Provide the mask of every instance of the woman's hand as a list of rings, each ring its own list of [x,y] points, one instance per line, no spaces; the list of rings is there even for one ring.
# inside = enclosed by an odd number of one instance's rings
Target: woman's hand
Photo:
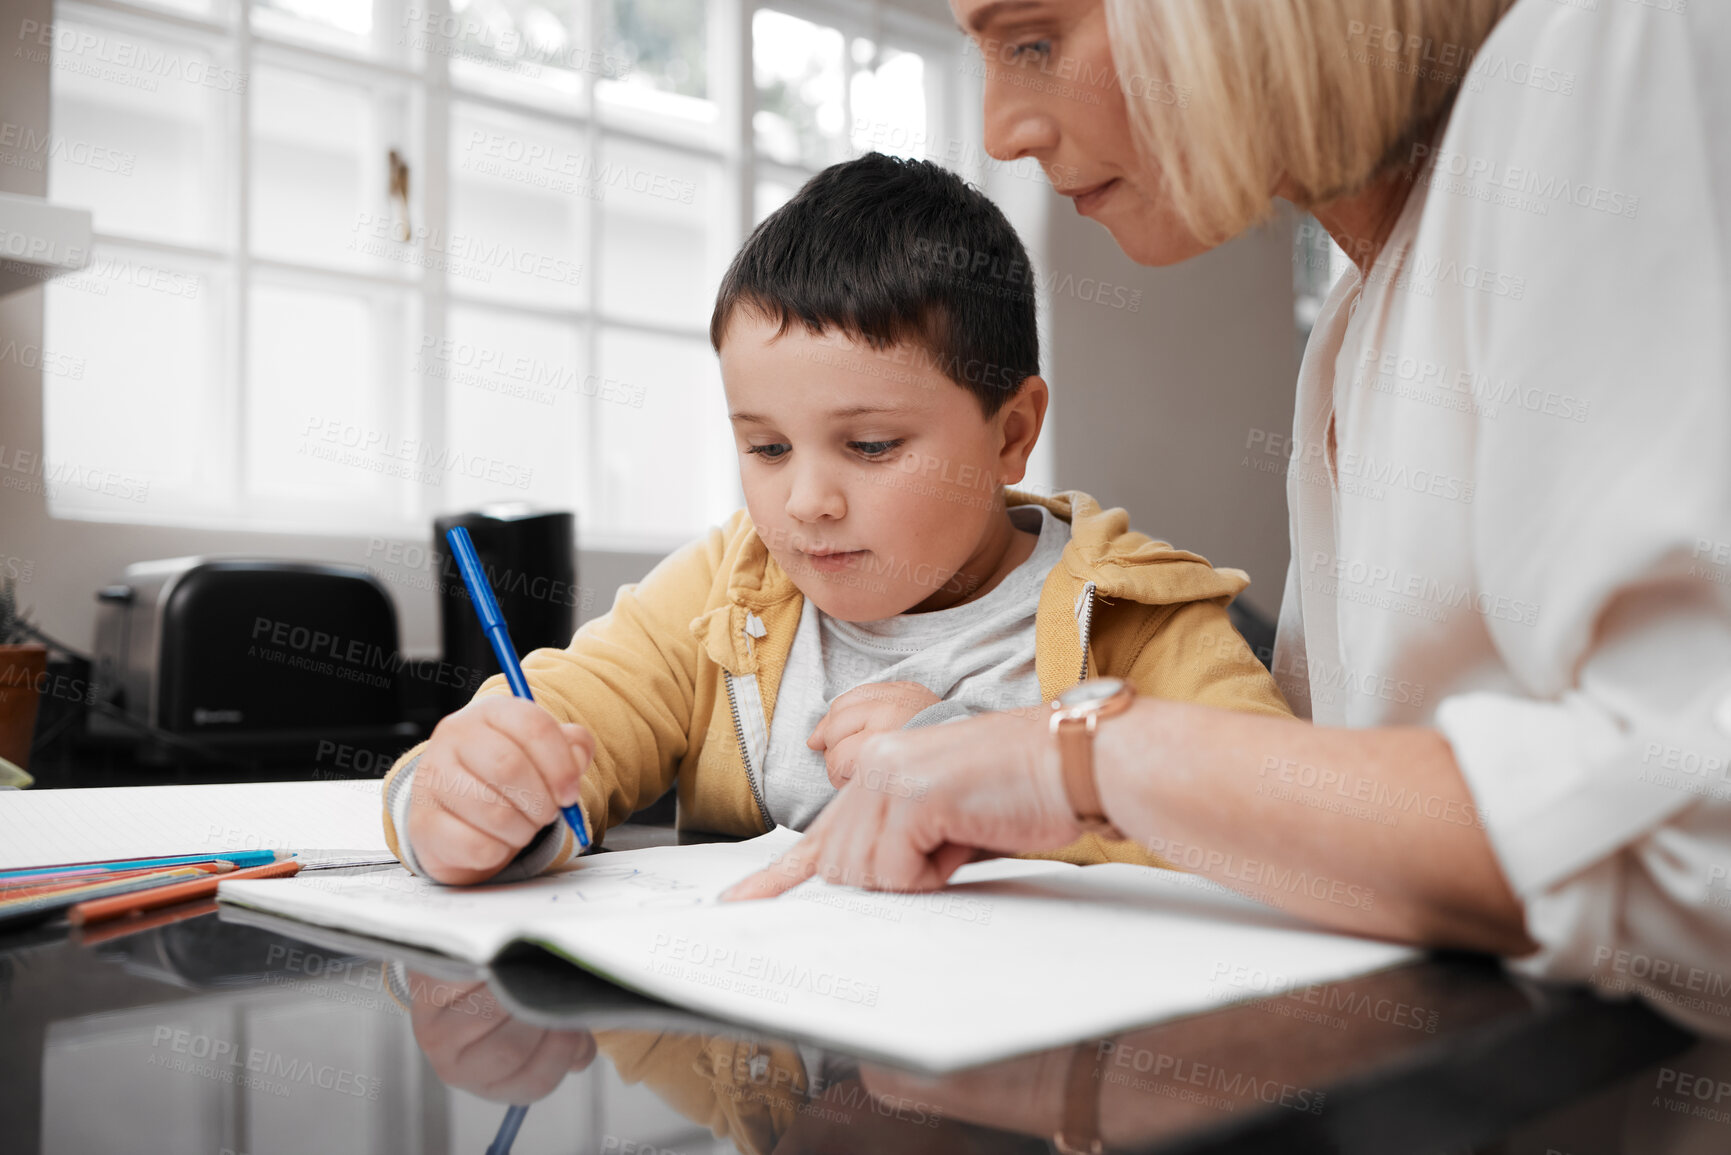
[[[1420,727],[1338,728],[1147,697],[1097,728],[1094,755],[1096,781],[1105,813],[1121,832],[1173,864],[1325,927],[1398,941],[1519,956],[1535,949],[1525,932],[1523,908],[1504,878],[1447,741],[1436,731]],[[961,865],[979,856],[1057,850],[1081,836],[1061,779],[1058,754],[1041,711],[989,714],[929,728],[871,735],[861,743],[855,774],[782,861],[732,886],[728,899],[773,897],[811,877],[875,890],[936,890]],[[1350,785],[1361,806],[1330,809],[1309,803],[1331,796],[1309,782]]]
[[[730,899],[764,898],[780,894],[815,874],[832,883],[902,891],[930,890],[941,886],[958,867],[984,853],[1007,854],[1053,849],[1069,844],[1081,835],[1061,783],[1057,753],[1042,717],[992,713],[927,729],[872,734],[860,743],[854,774],[783,860],[733,886],[725,896]]]
[[[824,753],[828,778],[839,789],[852,775],[857,763],[859,748],[871,733],[902,729],[908,720],[942,699],[926,687],[912,681],[864,684],[838,696],[808,738],[807,747]]]

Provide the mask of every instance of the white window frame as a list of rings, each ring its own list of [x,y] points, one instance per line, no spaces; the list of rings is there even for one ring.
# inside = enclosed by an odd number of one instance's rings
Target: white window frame
[[[773,175],[798,185],[819,170],[763,158],[755,149],[752,24],[760,6],[839,30],[843,33],[845,135],[852,156],[853,40],[862,37],[887,48],[916,52],[926,58],[928,141],[962,140],[968,99],[978,102],[977,85],[962,73],[961,35],[952,27],[884,4],[817,0],[708,0],[709,100],[717,104],[719,131],[708,141],[608,122],[607,105],[596,98],[596,74],[578,70],[584,113],[558,110],[453,83],[445,55],[427,52],[424,70],[408,67],[406,49],[393,58],[382,48],[387,31],[401,27],[406,10],[416,6],[435,18],[449,11],[449,0],[373,0],[378,55],[363,56],[262,33],[254,28],[250,0],[226,0],[227,15],[207,18],[120,0],[55,0],[54,15],[212,47],[240,76],[251,77],[260,63],[345,82],[393,81],[420,95],[422,114],[413,181],[419,186],[417,225],[448,233],[452,104],[458,101],[581,132],[591,156],[609,139],[639,143],[720,164],[734,236],[723,238],[732,252],[755,224],[756,185],[761,175]],[[359,537],[374,534],[421,536],[436,512],[437,490],[405,484],[403,508],[391,513],[373,508],[355,522],[326,525],[279,518],[247,498],[240,449],[246,427],[249,304],[257,278],[287,279],[348,294],[382,289],[419,294],[421,336],[443,340],[453,306],[561,322],[582,332],[586,373],[599,374],[600,336],[607,329],[707,343],[707,329],[696,325],[661,325],[604,314],[598,305],[604,209],[589,212],[588,307],[579,309],[501,301],[454,288],[435,261],[422,266],[419,276],[347,269],[261,256],[251,252],[252,85],[233,98],[224,128],[229,161],[228,224],[223,245],[199,246],[100,230],[93,235],[93,253],[117,247],[224,269],[231,281],[222,344],[226,378],[219,383],[228,409],[216,417],[232,435],[220,441],[228,504],[225,512],[50,510],[56,519],[156,524],[302,535],[317,532]],[[446,381],[434,371],[414,376],[419,437],[428,444],[446,444]],[[661,552],[685,540],[584,530],[584,549]],[[585,397],[590,444],[572,447],[586,461],[589,494],[601,493],[598,398]],[[591,0],[579,44],[600,50],[604,0]],[[980,183],[978,162],[962,165],[962,176]],[[743,504],[736,473],[731,480],[735,504]]]

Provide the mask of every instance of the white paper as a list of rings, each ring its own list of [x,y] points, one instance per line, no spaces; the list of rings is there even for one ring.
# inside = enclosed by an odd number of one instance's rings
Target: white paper
[[[344,876],[309,873],[291,880],[245,880],[222,884],[218,892],[223,901],[396,942],[429,948],[483,964],[511,939],[564,921],[654,911],[670,912],[716,903],[722,889],[771,863],[800,839],[799,832],[780,827],[751,841],[646,848],[581,857],[566,871],[508,884],[453,887],[418,878],[401,868]],[[953,877],[962,882],[1076,870],[1064,862],[1013,859],[990,859],[961,867]],[[910,901],[810,883],[798,890],[796,900],[835,903]]]
[[[1239,966],[1261,971],[1285,987],[1327,982],[1392,966],[1418,956],[1411,948],[1326,932],[1192,876],[1127,864],[1102,864],[1067,872],[964,885],[923,896],[881,895],[824,887],[843,901],[820,902],[779,900],[713,906],[673,920],[642,913],[597,923],[552,923],[530,937],[620,983],[701,1013],[904,1065],[942,1072],[1213,1009],[1253,993],[1228,980]]]
[[[243,880],[219,885],[220,900],[314,923],[436,950],[482,964],[525,928],[649,911],[679,912],[715,902],[721,890],[785,852],[801,835],[783,826],[748,842],[649,848],[581,857],[569,870],[519,882],[456,888],[418,878],[401,868],[342,876],[311,873],[287,880]]]
[[[921,895],[872,893],[810,881],[777,900],[720,904],[719,891],[785,852],[798,835],[780,828],[746,843],[648,849],[586,858],[570,873],[495,887],[449,889],[392,870],[363,876],[222,883],[222,900],[485,962],[514,938],[537,942],[625,986],[700,1013],[903,1065],[941,1072],[1204,1010],[1242,999],[1248,992],[1227,980],[1239,966],[1262,971],[1286,986],[1325,982],[1394,965],[1417,955],[1408,948],[1325,932],[1192,876],[1118,863],[1079,868],[1056,862],[993,860],[964,867],[959,884]]]
[[[391,855],[383,836],[381,782],[377,778],[304,782],[186,785],[52,790],[0,791],[0,870],[83,861],[264,849],[311,852],[346,850]]]

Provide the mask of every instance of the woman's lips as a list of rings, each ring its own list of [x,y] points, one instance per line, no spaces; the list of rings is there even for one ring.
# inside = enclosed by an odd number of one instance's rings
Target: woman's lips
[[[1088,189],[1069,194],[1078,213],[1082,215],[1089,215],[1103,203],[1115,190],[1119,183],[1118,178],[1114,178]]]

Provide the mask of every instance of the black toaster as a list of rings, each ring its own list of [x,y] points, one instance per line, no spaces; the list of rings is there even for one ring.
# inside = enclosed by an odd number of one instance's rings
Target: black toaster
[[[199,746],[260,757],[275,753],[304,758],[314,742],[370,747],[405,745],[415,737],[415,728],[404,720],[401,686],[406,663],[399,651],[396,608],[380,581],[364,569],[343,564],[262,559],[192,557],[131,564],[121,582],[100,590],[95,652],[97,695],[105,701],[111,733],[115,714],[143,734],[194,739]]]

